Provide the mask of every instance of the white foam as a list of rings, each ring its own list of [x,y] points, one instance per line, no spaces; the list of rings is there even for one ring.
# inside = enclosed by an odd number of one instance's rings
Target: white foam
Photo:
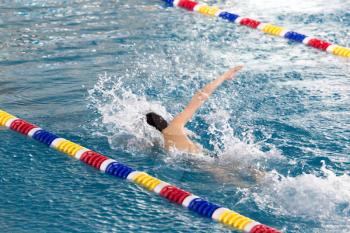
[[[161,104],[155,101],[152,102],[147,100],[144,96],[135,94],[123,83],[123,78],[113,76],[101,75],[96,85],[90,92],[90,99],[93,105],[101,115],[100,119],[96,121],[96,125],[100,126],[100,120],[105,127],[101,129],[98,133],[100,135],[106,136],[112,148],[117,148],[129,151],[137,152],[144,149],[151,148],[155,145],[162,145],[162,138],[161,133],[154,129],[154,128],[147,124],[145,115],[149,112],[155,112],[163,116],[168,120],[172,118]],[[98,94],[96,97],[94,93]]]
[[[325,177],[319,177],[312,174],[305,174],[295,177],[284,177],[275,172],[270,174],[265,183],[257,190],[251,194],[253,199],[258,205],[260,209],[266,208],[278,215],[302,218],[306,221],[316,221],[321,224],[322,232],[348,232],[350,229],[348,224],[345,223],[349,221],[350,205],[350,175],[345,175],[338,176],[324,166],[322,168]]]
[[[273,0],[260,1],[258,0],[247,0],[249,1],[228,2],[224,5],[226,9],[231,7],[234,9],[246,12],[248,12],[253,15],[259,15],[263,14],[271,17],[276,14],[280,14],[285,12],[294,13],[310,13],[308,14],[317,13],[321,13],[332,12],[339,9],[349,6],[347,1],[337,0],[332,1],[332,4],[323,0],[305,1],[301,0],[283,1]]]

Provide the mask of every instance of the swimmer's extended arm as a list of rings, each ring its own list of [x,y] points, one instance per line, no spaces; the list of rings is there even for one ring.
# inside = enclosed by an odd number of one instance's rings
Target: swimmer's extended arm
[[[243,66],[237,66],[233,68],[232,68],[225,73],[221,76],[208,84],[202,89],[197,92],[192,98],[192,99],[186,108],[179,114],[175,117],[171,123],[177,124],[183,126],[190,120],[197,110],[197,109],[203,105],[203,104],[214,91],[216,89],[226,80],[231,80],[238,71],[242,69]]]

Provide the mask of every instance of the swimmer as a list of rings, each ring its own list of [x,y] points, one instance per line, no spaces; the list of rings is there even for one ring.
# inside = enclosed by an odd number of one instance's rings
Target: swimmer
[[[175,116],[173,120],[169,123],[161,116],[156,113],[152,112],[146,114],[147,123],[155,128],[162,133],[164,140],[164,145],[166,150],[170,151],[174,150],[191,154],[203,154],[203,148],[198,144],[190,140],[186,131],[185,126],[189,120],[193,117],[196,112],[206,101],[209,97],[224,81],[228,80],[232,80],[236,73],[241,70],[244,66],[237,66],[232,68],[218,78],[214,80],[208,84],[202,89],[196,92],[192,99],[185,109],[182,112]]]

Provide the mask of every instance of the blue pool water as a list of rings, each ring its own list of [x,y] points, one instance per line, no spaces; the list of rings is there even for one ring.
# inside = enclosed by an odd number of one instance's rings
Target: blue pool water
[[[0,1],[0,108],[38,125],[48,130],[178,186],[249,217],[288,233],[337,233],[350,231],[350,60],[330,55],[305,46],[262,34],[256,31],[178,9],[168,8],[159,0],[143,1],[52,1],[33,0],[29,1]],[[13,132],[0,130],[0,232],[232,232],[228,228],[192,213],[130,183],[110,177],[64,155]],[[350,23],[350,1],[336,0],[330,4],[324,0],[304,1],[249,0],[245,1],[208,1],[232,12],[280,25],[349,47]],[[224,84],[198,113],[188,127],[204,147],[219,154],[220,162],[214,162],[201,158],[190,158],[186,155],[165,153],[161,148],[160,135],[144,123],[144,113],[151,110],[159,112],[169,119],[182,109],[196,89],[234,65],[243,63],[245,68],[234,81]],[[266,170],[266,176],[258,183],[245,181],[242,175],[249,165]]]

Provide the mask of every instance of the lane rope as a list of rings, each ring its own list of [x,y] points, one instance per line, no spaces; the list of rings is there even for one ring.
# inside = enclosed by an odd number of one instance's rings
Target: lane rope
[[[19,133],[25,135],[50,147],[68,155],[70,157],[75,158],[105,173],[115,177],[128,180],[167,199],[171,202],[181,205],[198,214],[224,224],[229,227],[249,233],[282,233],[277,230],[246,217],[234,211],[210,202],[193,194],[154,177],[144,172],[138,171],[113,159],[79,145],[66,139],[60,137],[34,125],[16,117],[0,109],[0,125]]]
[[[286,29],[282,27],[271,24],[261,22],[257,20],[247,17],[243,17],[236,14],[221,10],[215,6],[210,6],[198,2],[187,0],[163,0],[167,5],[172,6],[179,7],[191,11],[197,12],[208,16],[217,17],[228,21],[236,24],[248,27],[259,30],[267,34],[271,35],[285,38],[292,41],[302,43],[311,47],[333,54],[339,56],[346,57],[350,58],[350,48],[345,47],[330,43],[320,39],[311,36],[307,36],[303,34]]]

